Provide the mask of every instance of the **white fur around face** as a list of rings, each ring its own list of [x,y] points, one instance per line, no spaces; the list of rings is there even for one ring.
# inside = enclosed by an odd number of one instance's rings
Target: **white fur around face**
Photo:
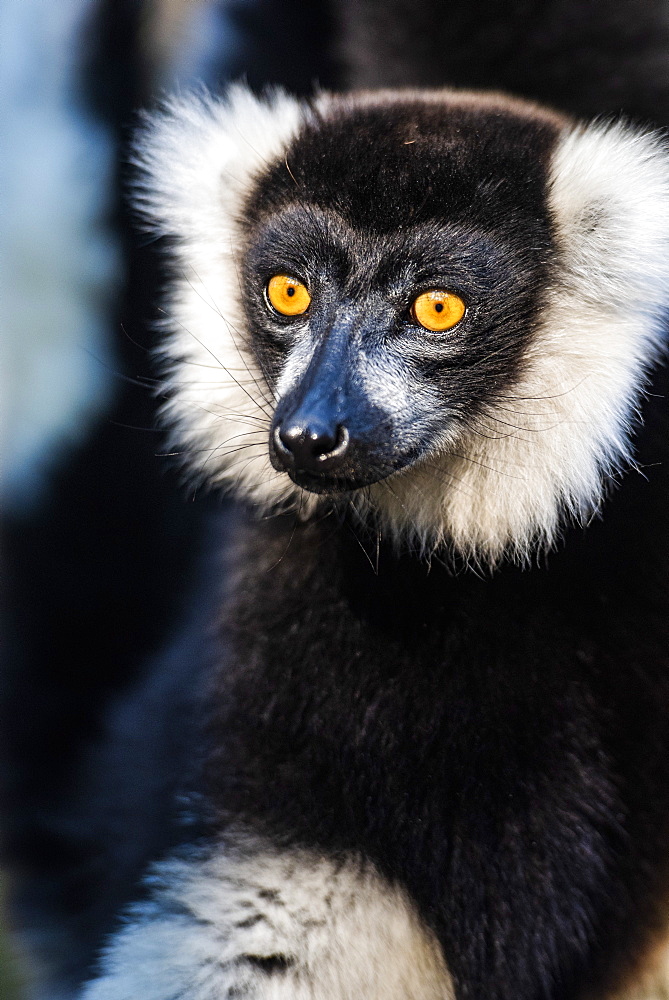
[[[234,997],[258,1000],[453,1000],[451,981],[435,938],[420,922],[406,896],[383,881],[371,866],[355,859],[333,860],[302,850],[280,852],[256,838],[237,838],[235,845],[193,860],[167,860],[155,868],[152,899],[135,907],[125,927],[113,939],[103,959],[101,976],[85,988],[81,1000],[223,1000]]]
[[[653,950],[638,973],[620,987],[609,992],[605,995],[585,996],[582,1000],[669,1000],[669,941],[665,940]]]
[[[211,483],[230,482],[238,493],[264,506],[291,500],[296,490],[287,476],[277,477],[268,459],[268,435],[274,400],[248,348],[239,288],[238,267],[241,238],[236,218],[254,182],[266,165],[279,157],[308,115],[304,105],[280,92],[263,101],[255,99],[243,86],[231,87],[224,101],[201,94],[171,101],[160,115],[151,118],[138,144],[137,157],[146,177],[135,203],[158,233],[174,238],[174,286],[166,310],[164,355],[170,366],[166,382],[170,397],[163,410],[174,431],[171,445],[180,452],[197,480]]]
[[[548,196],[559,248],[542,320],[521,379],[454,442],[392,479],[392,491],[379,484],[353,498],[363,516],[374,514],[387,533],[431,549],[444,543],[473,560],[495,563],[505,551],[521,560],[552,544],[565,517],[584,522],[598,509],[609,477],[631,461],[630,434],[647,369],[661,351],[662,317],[669,304],[669,159],[656,139],[620,125],[565,128],[553,155]],[[177,236],[177,280],[170,311],[167,355],[175,361],[167,413],[176,429],[174,438],[198,476],[210,482],[227,481],[233,490],[265,508],[292,505],[308,512],[320,502],[271,468],[266,445],[274,401],[248,349],[236,278],[240,236],[235,214],[264,166],[283,157],[288,144],[311,114],[307,107],[281,94],[266,103],[235,87],[226,102],[190,98],[172,105],[166,117],[154,119],[141,155],[150,176],[143,205],[162,231]],[[319,98],[319,112],[337,98]]]

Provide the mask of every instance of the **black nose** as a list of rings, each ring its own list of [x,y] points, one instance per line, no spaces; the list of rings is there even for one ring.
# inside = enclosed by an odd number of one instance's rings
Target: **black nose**
[[[343,463],[348,451],[350,438],[348,430],[342,425],[331,427],[315,418],[303,424],[290,422],[276,427],[273,434],[275,449],[277,455],[286,468],[311,472],[331,472]]]

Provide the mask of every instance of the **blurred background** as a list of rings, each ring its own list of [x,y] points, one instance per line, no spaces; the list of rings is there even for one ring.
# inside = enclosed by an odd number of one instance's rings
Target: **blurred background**
[[[93,943],[79,926],[82,955],[70,939],[35,940],[35,926],[56,924],[76,911],[89,912],[96,888],[88,873],[96,847],[89,829],[77,821],[76,790],[80,763],[94,745],[109,703],[140,680],[149,654],[164,644],[182,610],[210,511],[220,500],[191,493],[165,458],[156,419],[155,323],[163,272],[162,249],[135,228],[124,195],[130,176],[128,145],[142,109],[165,93],[202,84],[216,90],[232,79],[245,78],[256,91],[277,83],[301,95],[338,82],[331,21],[324,3],[280,0],[0,0],[0,133],[3,137],[0,192],[1,234],[0,336],[2,457],[0,468],[0,508],[2,512],[4,651],[0,685],[0,928],[0,998],[17,1000],[40,971],[19,962],[7,918],[36,955],[60,968],[65,981]]]

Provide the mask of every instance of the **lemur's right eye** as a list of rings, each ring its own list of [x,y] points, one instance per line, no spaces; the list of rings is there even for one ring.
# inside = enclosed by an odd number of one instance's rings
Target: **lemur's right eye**
[[[307,288],[299,279],[286,274],[279,274],[272,277],[267,284],[266,291],[267,300],[276,311],[285,316],[295,316],[305,313],[311,301],[311,297]]]
[[[411,308],[411,315],[413,319],[426,329],[435,332],[441,332],[452,328],[464,317],[466,310],[466,303],[456,294],[444,289],[433,289],[419,295],[414,301]]]

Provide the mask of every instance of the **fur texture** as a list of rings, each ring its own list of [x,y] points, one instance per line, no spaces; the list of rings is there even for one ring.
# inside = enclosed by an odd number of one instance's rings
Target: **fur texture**
[[[654,137],[631,133],[621,126],[592,126],[588,129],[566,129],[552,157],[549,202],[556,228],[560,261],[551,279],[539,328],[527,354],[527,368],[506,397],[486,407],[473,428],[455,443],[459,455],[446,454],[438,461],[444,475],[461,486],[457,491],[435,491],[433,474],[414,469],[394,483],[395,497],[375,487],[374,500],[383,510],[385,524],[416,525],[428,543],[452,541],[459,552],[496,561],[505,549],[526,560],[533,548],[553,545],[564,513],[583,524],[598,510],[609,480],[631,461],[630,437],[648,367],[662,351],[669,271],[666,264],[669,214],[669,176],[665,152]]]
[[[247,996],[267,1000],[338,1000],[342,997],[364,996],[370,1000],[450,1000],[453,991],[436,939],[422,927],[406,895],[383,881],[370,865],[354,858],[329,859],[304,851],[280,851],[254,837],[237,833],[210,853],[163,861],[151,876],[152,901],[137,905],[103,960],[103,974],[83,992],[83,1000],[159,1000],[184,994],[193,1000],[219,1000],[224,997]]]

